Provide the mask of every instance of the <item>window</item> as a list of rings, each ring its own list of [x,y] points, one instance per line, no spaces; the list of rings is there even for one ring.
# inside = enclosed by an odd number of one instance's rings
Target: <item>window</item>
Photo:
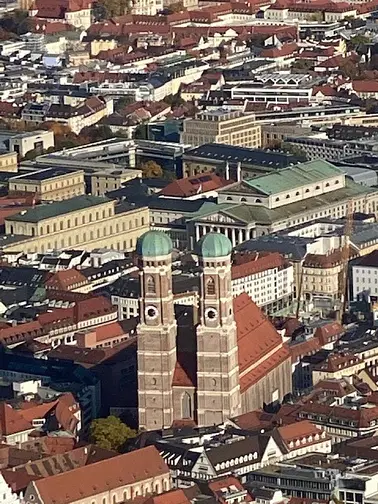
[[[184,392],[181,399],[181,403],[182,417],[184,419],[192,418],[192,404],[191,397],[188,392]]]
[[[146,292],[149,294],[155,294],[156,292],[155,280],[154,279],[152,276],[148,276],[146,280]]]
[[[206,287],[206,293],[209,295],[214,295],[215,293],[215,282],[213,277],[211,277],[207,280]]]

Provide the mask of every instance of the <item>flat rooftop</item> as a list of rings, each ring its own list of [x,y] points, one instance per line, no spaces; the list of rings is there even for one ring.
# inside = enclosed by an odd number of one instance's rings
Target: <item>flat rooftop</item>
[[[25,180],[36,181],[43,181],[67,175],[68,174],[78,173],[82,173],[84,170],[76,169],[78,170],[72,169],[62,168],[56,167],[58,168],[50,168],[39,170],[37,171],[15,176],[11,178],[11,181]]]
[[[19,133],[19,134],[12,135],[13,137],[18,138],[25,138],[38,136],[43,135],[50,133],[50,131],[46,130],[35,130],[35,131]]]
[[[108,198],[88,195],[82,195],[66,200],[37,206],[29,210],[24,211],[19,214],[11,216],[7,220],[14,222],[35,223],[62,215],[86,209],[112,201]]]
[[[184,160],[191,157],[201,158],[210,163],[223,163],[227,162],[230,164],[241,162],[244,168],[249,165],[257,165],[269,168],[284,168],[300,161],[299,157],[289,153],[278,151],[265,151],[261,149],[256,149],[234,146],[226,144],[209,143],[188,150],[183,155]]]

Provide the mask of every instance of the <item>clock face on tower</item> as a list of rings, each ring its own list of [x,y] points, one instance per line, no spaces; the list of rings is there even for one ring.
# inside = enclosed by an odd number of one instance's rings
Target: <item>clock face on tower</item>
[[[156,319],[158,315],[158,311],[156,307],[151,305],[145,307],[145,316],[147,320],[152,320]]]
[[[206,309],[205,314],[206,319],[210,321],[215,321],[218,315],[216,308],[210,307]]]

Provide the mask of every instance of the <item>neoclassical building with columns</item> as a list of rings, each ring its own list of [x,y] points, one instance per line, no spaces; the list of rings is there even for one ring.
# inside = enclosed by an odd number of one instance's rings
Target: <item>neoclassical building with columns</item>
[[[199,307],[174,306],[172,287],[172,244],[168,235],[160,231],[149,231],[139,238],[137,245],[141,287],[140,306],[140,323],[138,329],[138,393],[139,427],[149,430],[167,428],[179,421],[204,426],[221,423],[227,419],[263,406],[263,404],[282,400],[292,390],[290,353],[282,338],[262,312],[245,292],[233,299],[231,284],[231,257],[232,245],[229,239],[221,233],[209,233],[198,242],[196,250],[201,271]]]
[[[324,160],[316,160],[299,164],[256,177],[248,178],[221,188],[218,193],[218,204],[216,208],[204,207],[186,222],[190,248],[203,236],[212,231],[224,233],[231,241],[234,247],[248,240],[322,218],[341,218],[347,214],[348,208],[352,207],[354,212],[371,213],[378,215],[378,192],[375,188],[367,187],[349,180],[341,169]]]

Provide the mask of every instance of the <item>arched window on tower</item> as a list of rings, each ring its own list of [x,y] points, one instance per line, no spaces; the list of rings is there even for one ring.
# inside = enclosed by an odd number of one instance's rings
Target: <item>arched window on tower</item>
[[[192,418],[192,400],[190,395],[186,392],[184,392],[182,396],[181,401],[182,417],[183,419]]]
[[[207,281],[206,286],[206,293],[209,295],[214,295],[215,293],[215,283],[214,278],[210,277]]]
[[[156,292],[155,280],[154,279],[152,276],[148,276],[146,280],[146,292],[149,294],[155,294]]]

